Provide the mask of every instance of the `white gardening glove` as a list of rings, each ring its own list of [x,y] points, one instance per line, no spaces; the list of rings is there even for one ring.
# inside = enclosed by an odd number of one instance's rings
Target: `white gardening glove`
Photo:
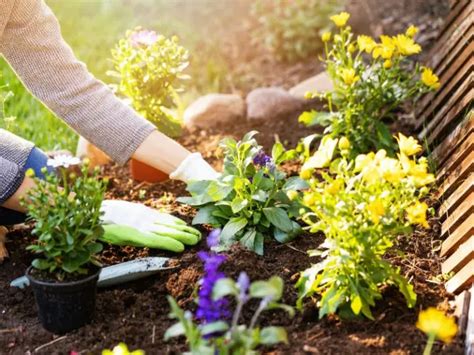
[[[187,183],[188,181],[195,180],[216,180],[220,174],[215,171],[202,157],[200,153],[193,153],[186,157],[181,163],[176,170],[169,175],[171,179],[180,180]]]
[[[106,225],[112,224],[131,227],[142,233],[148,234],[152,233],[159,237],[169,237],[179,241],[184,244],[189,245],[193,245],[197,244],[201,237],[201,233],[197,229],[190,227],[182,220],[169,214],[156,211],[156,210],[141,204],[117,200],[104,200],[101,206],[101,210],[104,214],[101,218],[102,223]]]

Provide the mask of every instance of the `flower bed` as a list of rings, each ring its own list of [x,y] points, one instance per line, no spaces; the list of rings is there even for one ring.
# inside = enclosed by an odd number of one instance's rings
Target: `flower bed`
[[[382,290],[383,297],[372,310],[375,321],[365,319],[341,321],[332,316],[318,321],[318,311],[309,299],[304,302],[303,309],[291,320],[284,311],[273,311],[262,314],[261,324],[285,326],[289,337],[289,345],[279,345],[272,349],[282,354],[315,353],[422,353],[427,338],[415,326],[419,310],[447,302],[447,296],[437,276],[441,273],[437,248],[441,242],[438,238],[439,223],[435,218],[430,218],[430,230],[416,229],[413,235],[401,238],[399,248],[406,253],[406,259],[393,252],[387,258],[411,281],[418,296],[417,304],[414,309],[408,309],[404,298],[395,288],[387,287]],[[90,351],[97,354],[102,348],[111,348],[121,341],[126,342],[131,349],[140,348],[150,353],[172,353],[186,350],[183,340],[163,341],[163,334],[175,321],[168,318],[169,308],[166,296],[172,295],[183,309],[195,310],[194,298],[195,284],[202,275],[202,263],[195,251],[206,249],[204,239],[200,244],[177,257],[179,268],[161,273],[153,277],[118,287],[98,291],[97,308],[95,321],[38,352],[46,354]],[[30,231],[15,231],[7,245],[11,253],[11,260],[0,268],[0,297],[2,304],[1,328],[7,330],[0,335],[0,348],[9,353],[22,353],[36,348],[57,338],[41,328],[33,307],[33,295],[31,290],[22,291],[7,287],[10,280],[21,275],[33,258],[24,248],[30,243]],[[264,257],[236,246],[227,253],[228,261],[222,266],[228,277],[236,279],[241,271],[247,271],[251,280],[267,279],[274,274],[286,281],[282,302],[295,305],[298,291],[293,287],[300,272],[318,261],[318,257],[310,257],[305,253],[323,242],[323,235],[305,233],[287,245],[272,241],[266,245]],[[222,160],[216,156],[216,148],[221,136],[230,135],[239,140],[251,128],[260,131],[258,142],[269,152],[276,133],[289,146],[295,146],[299,138],[312,131],[299,126],[295,117],[273,121],[271,125],[250,125],[244,122],[214,128],[201,135],[186,131],[181,141],[190,149],[208,152],[207,158],[216,165]],[[185,185],[175,182],[168,182],[152,185],[134,183],[124,168],[110,166],[105,169],[104,175],[112,177],[106,197],[137,201],[159,208],[163,207],[190,223],[195,212],[191,208],[177,203],[175,199],[185,194]],[[161,252],[132,248],[106,247],[99,255],[106,265],[150,255],[172,255]],[[450,346],[435,343],[434,353],[462,353],[462,343],[456,339]],[[299,167],[296,163],[287,163],[284,168],[288,175],[296,175]],[[252,303],[244,313],[244,321],[249,321],[257,305]],[[396,127],[396,131],[409,132],[402,127]],[[272,347],[264,350],[270,352]]]

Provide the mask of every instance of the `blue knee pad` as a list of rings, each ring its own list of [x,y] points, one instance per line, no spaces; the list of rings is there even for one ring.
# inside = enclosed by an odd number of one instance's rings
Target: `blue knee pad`
[[[24,167],[25,171],[29,169],[33,169],[35,173],[35,176],[41,179],[46,178],[41,170],[45,167],[51,172],[55,170],[51,167],[47,166],[48,156],[40,149],[35,147],[32,150],[26,162]],[[1,207],[0,208],[0,225],[10,225],[22,223],[26,220],[26,215],[22,213]]]

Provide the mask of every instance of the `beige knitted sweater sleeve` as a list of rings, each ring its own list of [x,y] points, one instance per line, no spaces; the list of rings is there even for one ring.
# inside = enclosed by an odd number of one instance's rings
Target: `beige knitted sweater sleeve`
[[[43,0],[0,0],[0,51],[20,77],[29,90],[76,131],[103,150],[117,162],[122,164],[128,161],[137,148],[155,129],[153,125],[140,116],[122,101],[115,96],[107,86],[93,77],[88,71],[85,65],[77,60],[71,49],[62,38],[58,21]]]

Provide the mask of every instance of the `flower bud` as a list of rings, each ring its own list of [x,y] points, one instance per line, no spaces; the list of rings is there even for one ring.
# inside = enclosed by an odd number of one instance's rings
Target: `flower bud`
[[[331,32],[325,32],[321,35],[323,36],[321,37],[323,42],[328,42],[331,38]]]
[[[339,139],[339,141],[338,146],[341,151],[350,149],[350,142],[347,138],[347,137],[344,136]]]
[[[312,170],[310,169],[305,169],[307,170],[302,170],[300,173],[300,178],[306,180],[310,179],[312,175]]]
[[[30,168],[26,170],[25,175],[27,177],[31,178],[35,177],[35,171],[31,168]]]
[[[287,196],[291,201],[295,200],[298,196],[298,192],[294,190],[291,190],[287,192]]]

